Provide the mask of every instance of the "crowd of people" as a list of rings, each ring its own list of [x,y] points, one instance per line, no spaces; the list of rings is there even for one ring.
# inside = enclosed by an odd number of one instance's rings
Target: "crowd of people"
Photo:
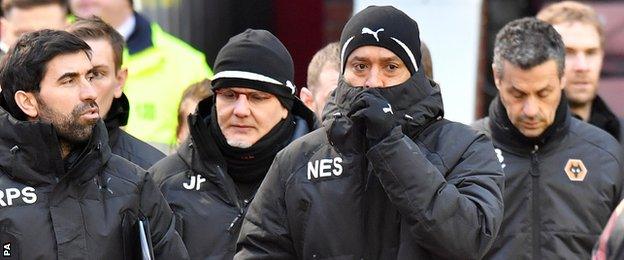
[[[133,10],[132,0],[38,0],[2,0],[0,87],[0,243],[3,257],[14,259],[620,259],[624,256],[624,218],[620,202],[624,196],[624,126],[597,93],[604,50],[604,29],[596,12],[589,6],[575,1],[554,2],[536,15],[508,22],[497,34],[491,67],[498,94],[490,104],[488,116],[466,125],[445,119],[440,85],[433,80],[432,59],[415,20],[393,6],[371,6],[353,15],[343,28],[340,40],[320,49],[309,64],[306,87],[294,86],[294,63],[287,48],[270,31],[249,29],[228,39],[210,70],[203,55]]]

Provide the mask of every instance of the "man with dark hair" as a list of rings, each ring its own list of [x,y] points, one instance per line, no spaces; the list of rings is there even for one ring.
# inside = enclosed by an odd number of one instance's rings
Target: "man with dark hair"
[[[475,123],[475,127],[491,136],[500,162],[505,173],[505,186],[504,199],[505,211],[503,223],[491,251],[485,257],[489,259],[587,259],[611,213],[622,198],[623,173],[621,148],[614,138],[596,127],[571,117],[564,93],[565,48],[561,37],[551,25],[534,18],[523,18],[509,23],[499,32],[496,38],[492,68],[499,93],[490,106],[489,117]]]
[[[93,16],[100,17],[118,31],[126,41],[127,55],[124,59],[124,66],[129,69],[128,79],[123,91],[130,101],[130,113],[125,130],[130,134],[149,143],[160,150],[166,152],[176,144],[177,109],[184,89],[188,86],[209,77],[212,73],[206,62],[204,55],[187,44],[162,30],[158,24],[150,22],[142,15],[134,11],[130,0],[69,0],[70,8],[77,17],[87,18]]]
[[[622,143],[624,143],[624,127],[621,122],[597,93],[604,56],[605,41],[603,25],[598,15],[590,5],[573,1],[564,1],[549,5],[537,14],[537,18],[552,25],[561,36],[566,48],[566,67],[564,75],[566,79],[564,89],[573,115],[584,121],[596,126],[608,132]]]
[[[301,89],[300,94],[301,100],[311,109],[317,114],[318,119],[324,121],[323,110],[328,102],[333,102],[328,99],[331,93],[337,86],[337,82],[339,77],[340,65],[340,46],[338,42],[329,44],[315,54],[308,67],[308,74],[307,82],[308,86]],[[433,74],[432,59],[428,48],[422,39],[420,45],[422,68],[426,77],[433,81]],[[335,107],[335,104],[331,104],[330,107]]]
[[[112,152],[146,169],[150,167],[159,160],[165,157],[163,153],[146,143],[125,132],[119,127],[127,125],[129,113],[129,105],[128,100],[122,91],[127,78],[128,72],[126,68],[122,68],[124,40],[116,30],[98,18],[80,19],[71,25],[67,30],[83,40],[90,46],[93,51],[91,62],[94,65],[92,83],[98,93],[98,104],[108,131],[110,145]]]
[[[371,6],[358,13],[347,22],[341,36],[341,78],[325,110],[330,116],[324,127],[295,141],[279,153],[250,206],[241,230],[236,259],[479,259],[488,250],[496,235],[503,216],[502,191],[503,175],[490,140],[468,126],[445,120],[439,86],[425,77],[422,67],[418,24],[406,14],[390,6]]]
[[[30,32],[43,29],[63,29],[66,25],[67,8],[66,1],[62,0],[1,0],[2,16],[0,19],[0,57],[8,52],[10,46],[14,44],[21,35]]]
[[[176,229],[180,232],[192,259],[232,259],[242,219],[260,184],[263,180],[277,152],[297,138],[311,131],[315,125],[314,114],[295,96],[294,75],[294,65],[290,54],[281,42],[267,30],[248,30],[231,38],[218,54],[215,63],[215,75],[212,81],[214,95],[201,101],[195,113],[189,116],[189,127],[190,135],[177,151],[156,164],[150,169],[176,216]]]
[[[139,167],[110,152],[105,127],[99,115],[98,92],[89,82],[94,78],[90,47],[84,41],[65,31],[44,30],[26,34],[20,38],[4,59],[0,77],[2,88],[0,103],[0,205],[0,242],[3,246],[3,256],[18,259],[135,259],[140,256],[140,241],[151,241],[155,256],[164,259],[179,259],[188,257],[181,239],[174,229],[174,219],[170,209],[149,175]],[[140,223],[144,223],[152,237],[140,238]]]

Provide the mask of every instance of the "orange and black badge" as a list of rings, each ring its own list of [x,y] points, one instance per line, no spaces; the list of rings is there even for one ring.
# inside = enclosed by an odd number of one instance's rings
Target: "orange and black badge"
[[[581,160],[577,159],[569,159],[564,169],[568,177],[571,181],[583,181],[586,176],[588,172],[588,171],[584,164]]]

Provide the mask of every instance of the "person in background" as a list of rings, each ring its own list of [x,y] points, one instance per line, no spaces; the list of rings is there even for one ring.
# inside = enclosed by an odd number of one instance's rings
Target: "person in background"
[[[503,223],[496,240],[485,259],[587,259],[611,213],[622,198],[624,181],[623,155],[620,145],[612,136],[596,127],[572,117],[564,93],[565,47],[561,37],[551,25],[535,18],[523,18],[509,23],[499,32],[496,38],[492,68],[499,93],[490,106],[489,116],[476,122],[474,126],[491,137],[505,175],[504,203],[505,207]]]
[[[429,49],[424,41],[421,41],[421,45],[420,47],[422,54],[422,60],[424,72],[428,79],[432,80],[434,79],[433,75],[433,67],[431,54]]]
[[[624,202],[620,202],[620,203],[613,212],[592,252],[592,260],[615,260],[624,259],[624,216],[622,213],[624,210]]]
[[[336,88],[339,76],[340,66],[340,46],[338,42],[334,42],[325,46],[314,55],[308,66],[307,75],[307,87],[302,88],[300,92],[300,99],[314,112],[319,120],[322,116],[323,109],[331,92]]]
[[[189,134],[188,119],[189,115],[190,115],[196,111],[197,105],[200,101],[204,99],[213,95],[211,88],[211,82],[208,78],[200,82],[195,83],[190,86],[184,91],[178,110],[178,125],[176,133],[177,137],[177,143],[180,144],[185,141]]]
[[[17,40],[23,34],[43,29],[51,29],[62,30],[67,24],[67,6],[66,1],[62,0],[1,0],[2,16],[0,19],[0,58],[7,53],[9,49]]]
[[[604,27],[597,14],[593,8],[586,4],[574,1],[563,1],[546,6],[537,14],[537,18],[552,25],[562,37],[566,50],[566,56],[565,83],[564,90],[573,115],[582,120],[603,129],[621,142],[624,143],[624,127],[619,119],[597,93],[604,56],[605,43],[604,34]]]
[[[128,73],[127,68],[122,68],[124,40],[118,32],[99,18],[79,19],[66,30],[84,40],[90,46],[93,52],[91,60],[94,68],[91,82],[99,93],[97,102],[100,108],[100,113],[103,117],[108,131],[110,145],[112,152],[134,163],[146,170],[159,160],[165,157],[163,153],[146,143],[125,132],[121,127],[126,125],[129,113],[129,105],[128,100],[123,92]]]
[[[96,15],[116,29],[123,37],[126,42],[126,51],[124,51],[124,67],[128,68],[128,77],[124,91],[130,102],[130,113],[125,130],[130,134],[149,143],[167,154],[176,143],[177,109],[183,92],[186,86],[210,77],[212,73],[206,62],[204,55],[187,44],[162,30],[156,23],[152,23],[143,16],[133,10],[132,0],[69,0],[71,10],[77,17],[86,18]]]

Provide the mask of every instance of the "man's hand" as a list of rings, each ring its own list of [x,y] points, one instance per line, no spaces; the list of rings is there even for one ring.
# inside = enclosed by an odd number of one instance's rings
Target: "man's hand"
[[[364,91],[355,100],[351,107],[351,111],[348,113],[348,117],[358,126],[364,126],[367,140],[368,139],[369,147],[374,146],[387,136],[398,124],[394,117],[394,112],[390,103],[377,93],[373,91]]]
[[[327,129],[327,136],[330,143],[340,154],[344,156],[362,153],[364,150],[364,129],[360,126],[354,126],[352,121],[347,116],[338,112],[334,115],[330,125]]]

